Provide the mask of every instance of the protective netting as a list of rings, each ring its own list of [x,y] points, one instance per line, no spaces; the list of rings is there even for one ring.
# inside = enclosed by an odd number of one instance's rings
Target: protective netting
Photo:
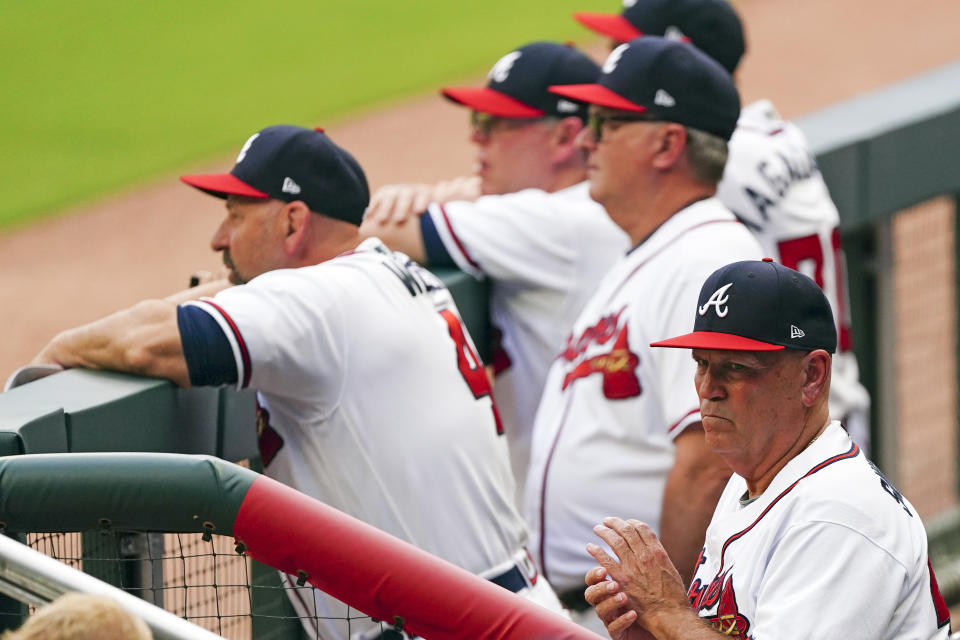
[[[311,611],[315,589],[308,584],[298,587],[296,578],[281,579],[277,572],[261,566],[258,571],[250,559],[237,553],[232,537],[215,535],[95,531],[83,533],[27,534],[26,541],[28,545],[49,556],[142,598],[195,624],[231,640],[247,640],[273,633],[286,639],[303,638],[317,639],[329,637],[321,622],[334,621],[345,637],[353,635],[358,627],[369,627],[370,618],[354,609],[345,607],[342,616],[332,617],[296,613]],[[299,603],[296,610],[288,603],[291,598]]]

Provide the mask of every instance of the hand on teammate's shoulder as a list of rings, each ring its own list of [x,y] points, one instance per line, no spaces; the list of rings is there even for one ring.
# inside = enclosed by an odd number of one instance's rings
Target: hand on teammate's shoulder
[[[418,183],[402,183],[386,185],[374,192],[364,216],[364,223],[384,225],[388,224],[401,225],[411,218],[423,214],[431,203],[442,203],[458,200],[472,201],[480,196],[480,179],[476,176],[465,176],[432,184]]]

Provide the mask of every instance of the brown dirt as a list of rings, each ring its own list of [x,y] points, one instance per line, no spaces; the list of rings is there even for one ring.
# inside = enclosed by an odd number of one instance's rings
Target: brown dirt
[[[0,307],[4,310],[0,334],[7,336],[0,348],[0,379],[28,360],[58,331],[99,317],[147,297],[161,296],[183,288],[194,269],[216,270],[219,261],[206,244],[223,211],[219,200],[201,196],[169,175],[152,186],[124,193],[25,229],[0,233]],[[773,99],[785,116],[794,117],[960,58],[960,41],[955,34],[960,21],[960,4],[954,0],[927,0],[921,4],[891,0],[740,0],[737,5],[747,27],[749,50],[738,75],[745,103],[764,96]],[[358,156],[374,186],[397,181],[428,181],[467,173],[471,164],[464,112],[432,94],[328,127],[329,134]],[[231,167],[232,157],[201,171],[223,171]]]

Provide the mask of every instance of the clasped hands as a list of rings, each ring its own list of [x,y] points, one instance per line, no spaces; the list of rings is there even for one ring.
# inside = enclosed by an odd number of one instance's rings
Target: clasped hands
[[[656,535],[649,526],[639,521],[608,517],[594,528],[594,532],[611,547],[617,558],[612,558],[600,545],[588,544],[587,551],[596,559],[600,566],[588,572],[584,580],[588,586],[585,592],[586,601],[592,605],[614,640],[646,640],[657,636],[657,630],[672,615],[691,612],[682,580]]]

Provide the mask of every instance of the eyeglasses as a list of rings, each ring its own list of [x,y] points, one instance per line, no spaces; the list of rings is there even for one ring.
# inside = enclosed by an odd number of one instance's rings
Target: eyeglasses
[[[522,127],[532,123],[542,121],[543,117],[525,118],[507,118],[498,116],[485,112],[475,111],[471,111],[470,118],[470,124],[473,129],[485,137],[490,135],[496,129],[510,129]]]
[[[602,138],[602,133],[604,125],[608,122],[654,122],[661,121],[661,119],[649,113],[637,114],[626,114],[608,115],[592,114],[588,116],[587,125],[593,136],[595,141],[599,142]]]

